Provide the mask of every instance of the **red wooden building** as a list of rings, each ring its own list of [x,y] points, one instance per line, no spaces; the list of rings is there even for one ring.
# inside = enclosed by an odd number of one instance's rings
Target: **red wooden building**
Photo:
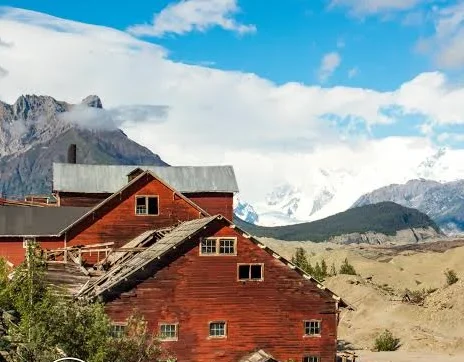
[[[165,348],[177,356],[178,361],[250,361],[262,357],[261,361],[335,362],[339,308],[348,304],[318,282],[264,245],[232,224],[232,197],[237,188],[233,169],[227,167],[203,168],[157,168],[146,170],[132,166],[87,166],[72,164],[54,164],[54,188],[59,207],[0,206],[0,254],[15,266],[24,259],[24,243],[34,238],[44,250],[48,259],[64,265],[63,269],[54,266],[56,282],[66,279],[62,273],[72,263],[80,274],[81,283],[72,290],[81,298],[98,298],[106,303],[107,313],[121,330],[135,307],[144,315],[151,330],[159,333]]]
[[[184,221],[196,219],[210,214],[148,170],[127,182],[123,187],[93,207],[74,207],[70,206],[52,207],[0,206],[0,255],[15,265],[24,260],[25,253],[24,242],[31,239],[36,241],[45,249],[67,248],[85,245],[107,244],[112,243],[114,247],[120,247],[142,233],[149,230],[172,227]]]
[[[166,349],[177,357],[178,361],[239,361],[254,351],[263,350],[278,361],[325,362],[334,362],[336,357],[339,308],[347,306],[345,302],[314,279],[224,218],[218,215],[185,222],[158,239],[141,253],[127,253],[126,257],[114,262],[109,271],[80,292],[79,297],[98,298],[105,302],[108,314],[121,329],[135,309],[140,311],[145,317],[151,330],[158,332]]]
[[[184,166],[161,166],[93,165],[66,163],[54,163],[53,168],[53,191],[59,206],[94,206],[118,191],[129,181],[134,178],[145,170],[152,172],[183,195],[211,214],[221,214],[232,220],[233,212],[233,196],[239,190],[232,166],[204,166],[200,167]]]

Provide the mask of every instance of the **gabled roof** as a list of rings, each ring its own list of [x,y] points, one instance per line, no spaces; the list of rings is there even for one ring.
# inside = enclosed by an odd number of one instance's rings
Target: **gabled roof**
[[[16,206],[0,206],[0,236],[5,237],[10,236],[14,237],[33,236],[57,236],[65,228],[74,221],[89,211],[89,208],[83,207],[38,207]]]
[[[0,210],[3,214],[0,213],[0,237],[11,236],[49,236],[58,237],[62,235],[66,232],[92,215],[119,195],[143,177],[149,177],[157,180],[172,191],[180,198],[199,211],[204,216],[211,215],[191,200],[180,193],[163,180],[149,171],[145,171],[136,177],[114,193],[93,208],[81,207],[16,207],[12,206],[4,207],[0,206]]]
[[[154,166],[132,165],[98,165],[55,163],[53,165],[53,190],[59,192],[100,193],[113,193],[123,187],[127,182],[127,176],[136,169],[148,170],[155,174],[181,193],[204,192],[221,192],[234,193],[239,191],[233,167],[231,166],[201,166],[197,167],[189,166]]]
[[[340,307],[345,307],[354,308],[311,276],[277,253],[270,248],[240,229],[221,215],[217,215],[200,219],[184,222],[177,227],[170,233],[142,252],[136,255],[125,263],[117,266],[109,271],[104,275],[79,293],[78,297],[96,297],[125,281],[137,272],[144,269],[149,263],[155,263],[165,255],[192,238],[215,220],[220,220],[240,233],[269,254],[300,274],[302,277],[315,283],[317,287],[329,294],[337,301]]]
[[[104,200],[93,208],[88,211],[88,212],[61,231],[60,235],[61,234],[65,233],[77,224],[83,221],[108,203],[112,200],[117,197],[132,185],[137,182],[142,178],[147,176],[159,181],[162,184],[168,188],[173,192],[181,199],[182,199],[190,205],[195,208],[204,216],[209,216],[210,214],[195,203],[191,200],[180,193],[169,184],[150,171],[148,170],[142,173],[127,183],[119,190]]]

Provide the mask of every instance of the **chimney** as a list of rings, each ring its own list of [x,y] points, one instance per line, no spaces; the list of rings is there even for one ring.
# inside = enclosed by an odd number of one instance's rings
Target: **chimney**
[[[76,164],[77,158],[77,148],[76,144],[70,144],[68,151],[67,162],[71,164]]]

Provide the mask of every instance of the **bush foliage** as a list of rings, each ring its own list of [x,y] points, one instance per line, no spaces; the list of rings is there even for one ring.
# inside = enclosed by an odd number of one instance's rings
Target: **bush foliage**
[[[394,351],[398,350],[401,345],[400,344],[400,339],[395,337],[389,330],[385,330],[380,334],[377,337],[374,342],[374,350],[379,352],[382,351]]]
[[[447,285],[452,285],[456,283],[459,279],[457,276],[456,272],[453,270],[446,270],[444,274],[445,274]]]
[[[320,262],[316,262],[313,267],[310,259],[305,250],[301,247],[298,247],[292,259],[292,263],[299,267],[301,269],[321,282],[322,282],[328,277],[337,275],[335,264],[333,262],[330,268],[330,272],[326,262],[324,258]],[[344,262],[340,268],[340,274],[350,274],[357,275],[353,266],[349,264],[346,258]]]
[[[27,252],[27,261],[13,271],[12,279],[8,278],[8,269],[5,262],[0,262],[0,347],[7,362],[49,362],[67,356],[81,359],[90,362],[126,362],[155,361],[162,357],[162,351],[156,338],[147,331],[146,324],[139,315],[130,319],[125,334],[119,338],[111,337],[112,326],[101,304],[75,300],[64,297],[49,287],[45,279],[45,263],[36,255],[34,245],[29,245]]]

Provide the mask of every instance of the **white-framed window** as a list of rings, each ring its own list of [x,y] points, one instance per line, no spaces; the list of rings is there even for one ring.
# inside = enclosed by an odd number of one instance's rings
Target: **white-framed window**
[[[302,362],[320,362],[320,357],[318,356],[307,356],[303,357],[303,358]]]
[[[205,238],[201,240],[201,249],[200,251],[202,255],[206,255],[217,254],[217,240],[214,238]]]
[[[32,237],[27,237],[23,238],[23,248],[26,249],[29,247],[27,246],[36,242],[36,238]]]
[[[200,243],[200,255],[237,255],[237,237],[213,237],[211,238],[203,238]]]
[[[264,280],[264,264],[260,263],[254,263],[250,264],[238,264],[237,273],[238,271],[238,280],[241,281],[260,281]]]
[[[178,324],[176,323],[160,323],[159,326],[159,338],[164,341],[173,341],[178,340]]]
[[[319,320],[306,320],[308,321],[304,321],[304,334],[307,336],[320,336],[321,334],[321,321]]]
[[[159,200],[158,196],[136,196],[135,211],[136,215],[150,215],[155,216],[159,215]]]
[[[209,323],[209,337],[214,338],[225,338],[227,335],[227,325],[225,321],[214,321]]]
[[[113,338],[121,338],[125,335],[127,324],[128,323],[122,322],[113,322],[111,325],[110,333]]]

